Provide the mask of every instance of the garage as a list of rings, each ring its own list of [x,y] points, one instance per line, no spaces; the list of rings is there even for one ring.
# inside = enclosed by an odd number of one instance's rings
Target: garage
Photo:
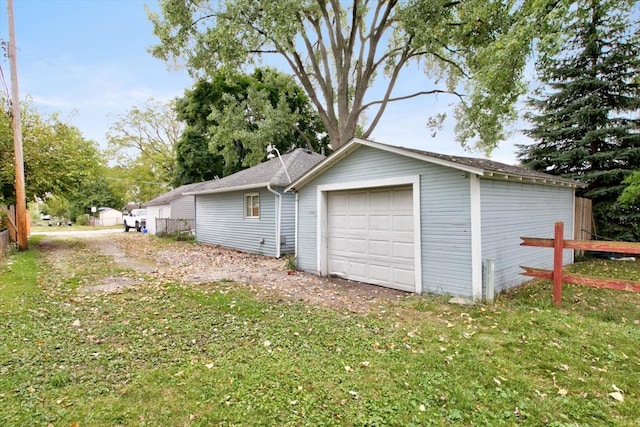
[[[327,255],[328,273],[343,278],[375,284],[411,292],[415,290],[415,267],[413,201],[413,187],[407,186],[376,188],[327,192]]]
[[[430,292],[479,300],[486,294],[491,300],[497,292],[517,286],[527,279],[522,276],[520,266],[526,264],[550,268],[554,261],[545,248],[520,247],[521,236],[547,236],[557,220],[565,222],[565,239],[570,239],[573,221],[574,191],[581,183],[489,160],[441,154],[394,146],[355,138],[285,188],[296,193],[296,260],[299,269],[324,276],[332,275],[416,293]],[[494,267],[493,281],[484,283],[483,264],[490,259]],[[572,251],[563,251],[563,264],[572,263]]]

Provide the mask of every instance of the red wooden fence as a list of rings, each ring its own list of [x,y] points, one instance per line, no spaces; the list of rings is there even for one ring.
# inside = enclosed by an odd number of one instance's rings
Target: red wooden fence
[[[539,278],[553,280],[553,301],[556,306],[560,306],[561,302],[563,282],[603,288],[640,292],[640,282],[616,279],[611,279],[563,273],[563,258],[562,253],[563,249],[591,250],[630,254],[640,254],[640,243],[601,241],[569,240],[563,239],[564,222],[556,222],[554,239],[522,237],[521,246],[546,247],[554,248],[554,260],[553,271],[521,266],[525,271],[522,275]]]

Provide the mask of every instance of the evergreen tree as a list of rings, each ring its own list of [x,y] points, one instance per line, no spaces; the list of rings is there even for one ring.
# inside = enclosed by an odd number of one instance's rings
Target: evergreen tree
[[[638,13],[636,1],[624,0],[580,0],[572,2],[569,15],[560,27],[563,42],[544,51],[538,64],[538,75],[544,85],[529,103],[537,112],[528,116],[533,127],[526,133],[537,141],[529,146],[519,146],[519,158],[526,167],[552,174],[579,180],[587,184],[587,188],[578,191],[576,195],[592,199],[597,234],[610,239],[640,241],[640,206],[622,206],[617,200],[625,188],[625,178],[640,168],[640,119],[638,113],[640,102],[637,79],[640,68],[640,32],[637,20]]]

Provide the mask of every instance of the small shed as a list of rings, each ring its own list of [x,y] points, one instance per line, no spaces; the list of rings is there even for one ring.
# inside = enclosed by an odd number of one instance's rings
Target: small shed
[[[572,238],[575,188],[582,185],[574,181],[484,159],[452,156],[393,146],[354,138],[285,189],[297,193],[297,261],[300,269],[325,276],[330,275],[417,293],[429,292],[481,299],[486,292],[483,282],[483,262],[489,258],[495,263],[494,286],[496,292],[515,286],[525,281],[518,266],[526,264],[542,268],[551,267],[552,257],[547,249],[520,246],[520,236],[544,237],[552,235],[555,221],[565,221],[565,238]],[[572,263],[572,251],[564,251],[564,263]]]
[[[178,187],[159,196],[147,202],[142,206],[146,208],[147,214],[146,226],[149,233],[155,234],[159,231],[168,231],[170,220],[183,220],[188,224],[193,225],[195,215],[194,196],[184,194],[197,188],[201,183],[194,183]]]
[[[112,226],[119,225],[123,224],[123,215],[120,211],[107,207],[100,207],[98,210],[98,216],[96,219],[96,225],[103,226]]]
[[[284,188],[326,157],[306,149],[298,148],[288,153],[218,180],[209,181],[200,185],[193,191],[184,194],[195,196],[196,241],[216,245],[232,248],[247,252],[276,257],[294,252],[295,232],[295,198],[293,193],[284,193]]]

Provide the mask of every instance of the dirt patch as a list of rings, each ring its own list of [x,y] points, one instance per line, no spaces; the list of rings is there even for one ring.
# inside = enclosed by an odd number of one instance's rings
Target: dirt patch
[[[196,285],[224,281],[231,281],[247,287],[262,297],[272,297],[358,312],[372,311],[391,300],[397,300],[410,295],[404,292],[372,285],[335,278],[321,277],[300,271],[290,276],[285,269],[285,260],[266,257],[210,245],[165,241],[137,233],[123,233],[104,236],[94,236],[85,242],[92,251],[96,251],[111,258],[118,267],[132,270],[152,278]],[[108,277],[97,284],[80,288],[82,292],[89,293],[117,291],[140,284],[135,278],[125,275]],[[67,253],[56,257],[63,258],[71,254]]]

